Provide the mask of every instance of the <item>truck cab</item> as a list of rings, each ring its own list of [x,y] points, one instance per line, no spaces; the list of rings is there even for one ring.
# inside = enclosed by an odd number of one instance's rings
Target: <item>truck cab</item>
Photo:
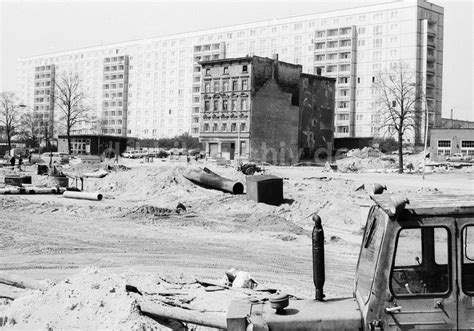
[[[250,329],[277,330],[313,330],[353,329],[370,330],[429,329],[474,329],[474,196],[452,196],[435,194],[400,198],[387,195],[377,195],[371,196],[374,203],[369,212],[361,245],[354,281],[354,294],[352,298],[329,298],[322,300],[291,300],[287,308],[275,311],[269,302],[257,303],[233,302],[228,312],[228,330]],[[313,268],[318,268],[317,261],[313,260]]]

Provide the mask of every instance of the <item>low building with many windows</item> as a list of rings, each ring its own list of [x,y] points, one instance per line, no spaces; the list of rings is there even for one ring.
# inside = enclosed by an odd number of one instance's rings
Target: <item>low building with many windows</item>
[[[112,157],[116,154],[121,154],[126,150],[128,141],[134,141],[134,139],[125,137],[106,135],[71,135],[71,149],[69,152],[68,149],[67,136],[61,134],[58,138],[58,152],[63,153],[70,153],[73,155],[97,155],[107,157]]]
[[[302,66],[279,61],[277,55],[273,59],[253,56],[237,58],[201,61],[202,68],[201,85],[200,141],[204,144],[207,156],[235,160],[265,161],[274,164],[292,164],[303,158],[312,158],[318,153],[323,152],[330,155],[333,147],[335,79],[302,73]]]
[[[430,145],[431,145],[430,150],[431,159],[437,161],[444,161],[446,158],[451,157],[455,154],[461,154],[465,157],[474,159],[474,128],[431,128]]]

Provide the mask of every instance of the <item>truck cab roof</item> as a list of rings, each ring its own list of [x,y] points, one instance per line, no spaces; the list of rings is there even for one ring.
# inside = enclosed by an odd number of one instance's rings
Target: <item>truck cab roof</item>
[[[400,198],[408,200],[404,208],[403,212],[413,215],[425,216],[435,216],[457,214],[470,214],[474,213],[474,195],[458,195],[436,194],[417,194],[400,197],[385,195],[371,195],[371,199],[380,207],[391,216],[394,216],[394,206]]]

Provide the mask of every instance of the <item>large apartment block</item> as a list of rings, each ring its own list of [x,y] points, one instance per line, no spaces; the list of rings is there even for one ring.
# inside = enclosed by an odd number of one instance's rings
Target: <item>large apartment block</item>
[[[195,136],[199,133],[200,92],[201,84],[197,61],[252,56],[271,57],[277,53],[281,61],[302,65],[304,73],[319,74],[336,78],[336,90],[335,137],[369,137],[383,134],[377,121],[377,97],[372,84],[377,74],[393,67],[394,63],[402,61],[416,72],[416,83],[420,85],[420,92],[427,96],[427,102],[419,105],[418,127],[415,136],[408,139],[421,141],[425,103],[429,106],[431,124],[438,124],[441,116],[442,69],[443,59],[443,8],[423,0],[404,0],[393,2],[225,27],[67,51],[20,59],[18,65],[17,92],[24,103],[33,106],[35,97],[35,69],[40,66],[55,66],[56,76],[69,72],[77,73],[82,77],[84,91],[88,96],[95,116],[102,118],[107,111],[107,134],[154,138],[167,137],[189,132]],[[115,108],[115,115],[110,116],[110,109],[106,109],[106,91],[105,58],[128,57],[128,80],[116,83],[127,85],[128,91],[115,101],[122,102],[122,109]],[[122,118],[117,118],[118,111],[122,111]]]

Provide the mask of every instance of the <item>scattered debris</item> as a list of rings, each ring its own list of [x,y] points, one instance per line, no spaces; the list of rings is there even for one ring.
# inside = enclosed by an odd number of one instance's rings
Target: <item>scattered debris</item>
[[[106,176],[109,172],[105,170],[101,169],[99,169],[93,172],[85,173],[84,173],[83,177],[90,178],[102,178]]]
[[[240,171],[246,175],[253,175],[257,172],[261,172],[264,170],[260,167],[256,165],[258,164],[252,163],[244,163],[246,164],[240,163],[239,168],[238,166],[237,170]]]
[[[240,288],[245,288],[254,289],[257,287],[258,283],[253,279],[249,273],[245,271],[241,271],[231,268],[225,272],[226,275],[223,280],[223,284],[227,287]]]
[[[147,216],[162,217],[166,217],[175,214],[181,214],[187,211],[186,207],[182,203],[178,203],[177,207],[173,210],[174,209],[153,206],[149,205],[144,205],[136,207],[124,214],[123,217],[130,216]]]

